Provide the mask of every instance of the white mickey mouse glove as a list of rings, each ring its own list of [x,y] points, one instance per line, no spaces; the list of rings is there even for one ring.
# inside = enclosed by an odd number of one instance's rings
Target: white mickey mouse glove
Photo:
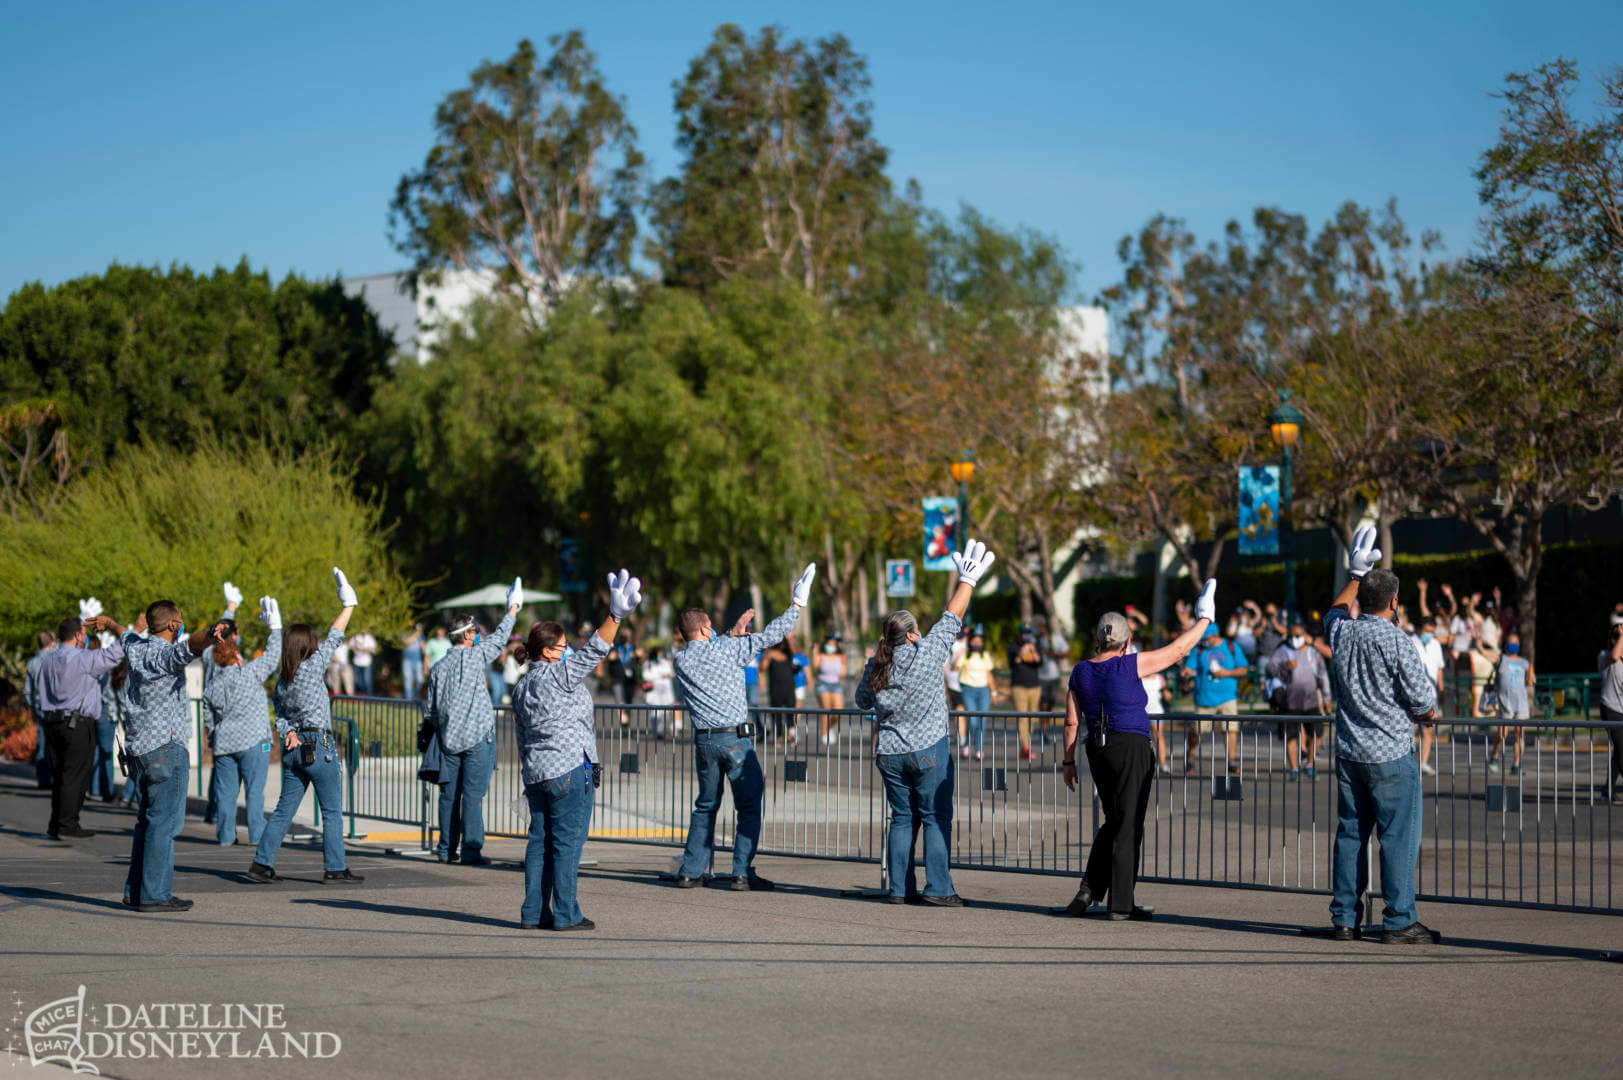
[[[333,572],[337,587],[338,599],[342,607],[352,608],[357,606],[358,602],[356,593],[341,569],[335,566]]]
[[[610,615],[617,620],[622,620],[634,611],[642,600],[640,579],[630,576],[629,571],[623,568],[617,573],[608,575],[608,585],[610,597]]]
[[[1205,619],[1214,623],[1216,614],[1215,599],[1217,584],[1215,578],[1210,578],[1205,583],[1197,599],[1194,610],[1195,619]]]
[[[242,591],[229,580],[223,583],[223,592],[227,608],[234,610],[239,607],[243,599]]]
[[[809,564],[794,584],[792,590],[792,600],[794,604],[802,608],[808,607],[811,587],[816,575],[816,562]]]
[[[995,561],[996,555],[989,550],[983,542],[971,539],[966,543],[964,552],[952,552],[952,559],[958,571],[960,583],[973,587],[977,585],[986,572]]]
[[[103,613],[103,606],[97,598],[92,596],[87,599],[80,599],[79,604],[79,617],[81,621],[86,621]]]
[[[1374,546],[1377,540],[1377,528],[1372,525],[1364,525],[1355,532],[1353,544],[1348,554],[1348,565],[1351,578],[1360,580],[1377,566],[1382,556],[1382,551]]]
[[[260,608],[259,617],[271,631],[278,631],[282,629],[282,622],[278,602],[274,597],[265,596],[260,599]]]
[[[516,576],[506,595],[505,606],[510,609],[523,606],[524,596],[521,578]]]

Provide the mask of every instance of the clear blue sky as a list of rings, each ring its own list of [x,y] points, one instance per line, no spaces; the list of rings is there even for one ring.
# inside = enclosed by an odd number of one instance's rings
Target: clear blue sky
[[[482,59],[508,56],[517,40],[582,24],[614,90],[625,96],[656,176],[675,168],[670,88],[719,22],[779,23],[798,36],[844,32],[870,61],[878,136],[892,149],[892,177],[919,179],[929,203],[949,209],[966,200],[1005,224],[1025,224],[1053,234],[1083,266],[1078,289],[1086,296],[1115,278],[1115,242],[1159,211],[1186,218],[1203,237],[1264,203],[1322,218],[1346,198],[1375,205],[1394,195],[1411,225],[1438,229],[1455,254],[1470,246],[1477,212],[1471,167],[1496,130],[1495,91],[1505,74],[1566,54],[1593,76],[1623,62],[1623,1],[1590,0],[1321,3],[906,3],[728,4],[711,2],[383,4],[327,0],[321,3],[0,4],[0,100],[6,101],[5,168],[0,170],[0,298],[30,279],[54,282],[101,270],[111,261],[231,266],[242,256],[274,273],[361,274],[402,267],[386,236],[385,209],[401,173],[419,165],[430,141],[432,108]]]

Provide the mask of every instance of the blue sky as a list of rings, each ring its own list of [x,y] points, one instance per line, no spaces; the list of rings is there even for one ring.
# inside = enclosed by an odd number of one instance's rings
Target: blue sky
[[[1497,129],[1496,90],[1507,72],[1569,55],[1592,77],[1623,62],[1623,4],[1617,1],[1298,3],[761,3],[328,3],[0,4],[0,100],[6,101],[6,167],[0,170],[0,298],[28,280],[61,281],[121,262],[231,266],[242,256],[276,274],[365,274],[404,266],[386,237],[386,206],[400,176],[423,160],[435,104],[483,59],[508,56],[517,40],[582,25],[613,89],[624,96],[656,176],[675,168],[670,88],[719,22],[778,23],[797,36],[844,32],[870,61],[878,136],[891,148],[894,179],[918,178],[930,203],[947,210],[966,200],[998,220],[1052,233],[1082,265],[1078,292],[1086,297],[1116,277],[1115,242],[1159,211],[1186,218],[1202,237],[1265,203],[1323,219],[1346,198],[1375,205],[1394,195],[1413,228],[1437,228],[1454,254],[1470,246],[1477,212],[1471,168]]]

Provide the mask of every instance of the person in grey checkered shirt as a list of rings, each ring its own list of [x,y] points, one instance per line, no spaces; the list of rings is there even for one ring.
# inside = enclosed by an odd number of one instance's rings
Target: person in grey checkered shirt
[[[1324,632],[1332,650],[1331,665],[1336,701],[1337,830],[1333,848],[1331,926],[1323,935],[1342,942],[1359,937],[1364,914],[1362,900],[1369,883],[1367,853],[1372,834],[1379,838],[1384,908],[1380,941],[1391,944],[1431,943],[1435,935],[1416,918],[1415,901],[1421,818],[1421,782],[1413,735],[1414,723],[1436,717],[1436,689],[1410,639],[1395,625],[1399,579],[1392,571],[1375,568],[1381,557],[1374,525],[1358,529],[1348,556],[1351,577],[1324,618]],[[1350,611],[1355,599],[1361,612],[1355,620]]]
[[[771,890],[773,883],[754,874],[751,865],[760,834],[760,807],[765,781],[753,744],[744,686],[744,672],[760,651],[785,639],[808,603],[817,564],[810,563],[793,585],[791,607],[755,635],[746,632],[755,612],[747,610],[726,637],[717,637],[708,614],[696,607],[683,610],[678,625],[686,646],[675,656],[675,674],[681,700],[687,705],[694,732],[699,789],[692,814],[682,865],[675,881],[679,888],[698,887],[709,862],[723,778],[731,788],[737,816],[731,887],[734,891]]]
[[[976,585],[996,558],[979,541],[969,540],[963,553],[952,553],[960,579],[945,611],[928,634],[921,637],[915,617],[907,610],[891,612],[885,618],[879,643],[865,668],[855,696],[856,707],[874,711],[878,722],[876,754],[891,813],[888,837],[890,904],[917,902],[944,907],[962,907],[966,903],[955,893],[949,869],[954,778],[943,667],[955,642]],[[918,890],[913,851],[922,828],[927,880],[923,893]]]
[[[323,884],[356,884],[365,879],[347,869],[343,835],[343,766],[332,733],[331,707],[323,676],[335,650],[345,640],[345,632],[358,601],[355,590],[339,567],[332,568],[341,609],[324,639],[318,640],[312,624],[296,622],[287,628],[273,699],[277,715],[276,730],[283,743],[281,789],[275,809],[266,824],[245,879],[250,884],[268,884],[284,880],[274,872],[275,857],[309,786],[314,785],[323,828]]]
[[[435,853],[439,862],[451,863],[459,861],[466,866],[486,866],[491,861],[481,854],[485,838],[482,804],[495,766],[495,716],[485,672],[504,649],[523,599],[522,580],[516,577],[507,593],[505,615],[493,634],[481,638],[475,620],[466,614],[454,617],[449,628],[450,650],[432,669],[427,680],[425,714],[441,743],[442,767],[439,776],[439,838]]]
[[[641,582],[623,569],[609,576],[609,617],[579,649],[568,650],[564,628],[552,620],[536,624],[515,654],[518,662],[531,664],[512,692],[517,741],[522,759],[522,774],[530,818],[524,864],[525,888],[519,927],[529,930],[584,931],[596,929],[595,923],[582,915],[577,898],[578,869],[591,818],[593,795],[600,779],[600,761],[593,728],[593,698],[589,678],[610,650],[621,622],[641,603]]]
[[[258,846],[265,824],[263,805],[270,750],[270,730],[264,682],[277,671],[282,649],[282,625],[278,602],[269,596],[260,598],[260,618],[270,630],[264,653],[245,664],[236,634],[207,650],[214,667],[203,692],[204,722],[212,747],[211,803],[217,808],[215,823],[218,844],[225,846],[236,844],[236,799],[239,783],[245,790],[246,814],[249,844]]]

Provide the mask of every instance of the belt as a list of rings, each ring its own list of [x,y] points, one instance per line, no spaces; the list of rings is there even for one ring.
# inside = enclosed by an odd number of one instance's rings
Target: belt
[[[755,734],[754,723],[746,722],[734,727],[723,727],[698,729],[695,733],[696,737],[710,735],[729,735],[741,738],[753,738]]]
[[[70,729],[74,727],[78,719],[94,720],[87,714],[73,710],[51,710],[44,713],[44,722],[49,723],[59,723],[65,721]]]

